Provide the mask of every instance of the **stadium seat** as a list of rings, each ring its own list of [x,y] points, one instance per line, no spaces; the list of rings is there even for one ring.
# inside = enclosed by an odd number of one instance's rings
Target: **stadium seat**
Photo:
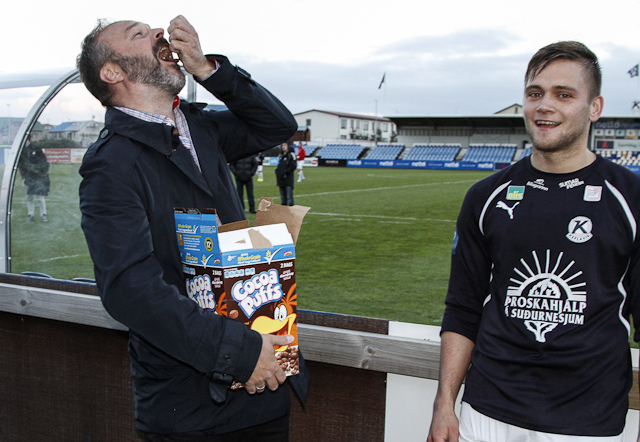
[[[461,149],[461,144],[452,144],[432,143],[430,144],[415,144],[405,155],[402,159],[413,161],[453,161]]]
[[[509,163],[513,160],[517,147],[515,144],[470,144],[470,145],[462,161],[477,162],[494,162]]]
[[[25,271],[20,273],[23,275],[28,276],[30,276],[44,278],[53,279],[53,277],[47,274],[39,272],[31,271]]]
[[[96,283],[95,279],[80,277],[75,277],[77,278],[73,278],[72,281],[79,282],[94,284],[96,284]]]
[[[356,159],[361,155],[365,148],[364,146],[356,144],[328,144],[320,149],[316,155],[324,159],[343,159],[347,160]]]
[[[378,145],[369,151],[366,157],[367,159],[378,160],[393,160],[397,159],[401,152],[404,150],[405,146],[403,145]]]

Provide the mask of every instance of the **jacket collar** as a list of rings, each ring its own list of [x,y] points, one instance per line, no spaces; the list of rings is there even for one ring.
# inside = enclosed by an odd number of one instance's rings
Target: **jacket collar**
[[[173,128],[165,124],[148,122],[126,114],[119,110],[108,106],[105,117],[105,125],[113,132],[142,144],[166,156],[175,165],[192,181],[211,196],[211,191],[204,178],[187,149],[180,143],[177,136],[173,135]]]
[[[148,146],[167,156],[172,155],[172,127],[164,124],[147,122],[138,118],[128,115],[121,111],[112,107],[108,107],[105,116],[105,125],[113,132]]]

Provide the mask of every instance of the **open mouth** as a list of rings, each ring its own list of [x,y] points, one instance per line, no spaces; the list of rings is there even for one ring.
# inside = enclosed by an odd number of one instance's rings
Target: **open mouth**
[[[176,63],[180,60],[176,53],[175,57],[173,52],[172,53],[168,45],[162,47],[158,53],[158,58],[163,61],[171,62]]]
[[[555,127],[560,125],[560,123],[556,122],[540,120],[536,120],[535,123],[538,127]]]

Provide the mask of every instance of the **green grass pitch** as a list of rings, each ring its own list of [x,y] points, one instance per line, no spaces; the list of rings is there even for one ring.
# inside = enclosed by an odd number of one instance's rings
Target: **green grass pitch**
[[[298,307],[302,309],[372,317],[416,323],[438,325],[441,319],[449,272],[450,254],[456,219],[464,195],[472,184],[487,176],[490,172],[338,168],[307,168],[303,169],[307,179],[295,185],[294,196],[296,204],[312,207],[305,218],[296,248],[296,277],[298,288]],[[93,277],[93,270],[80,225],[77,190],[80,179],[77,165],[54,165],[51,171],[52,192],[47,198],[49,222],[43,224],[36,209],[36,221],[27,223],[24,189],[20,182],[15,184],[11,214],[11,272],[35,271],[45,273],[57,278]],[[265,167],[263,183],[254,178],[256,201],[261,197],[272,197],[277,204],[280,200],[273,167]],[[247,213],[251,222],[253,215]]]

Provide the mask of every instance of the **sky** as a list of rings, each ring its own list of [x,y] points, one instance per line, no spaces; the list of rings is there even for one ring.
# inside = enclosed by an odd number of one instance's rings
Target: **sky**
[[[56,2],[24,0],[3,5],[3,25],[0,37],[5,44],[0,62],[0,83],[4,76],[48,70],[72,71],[81,41],[99,19],[140,21],[165,30],[176,15],[184,15],[198,31],[204,53],[221,53],[251,73],[253,78],[276,95],[294,114],[313,109],[382,116],[469,115],[489,115],[522,101],[523,77],[529,59],[541,47],[559,40],[581,40],[599,56],[603,74],[604,116],[633,115],[633,101],[640,101],[640,77],[631,78],[627,71],[640,62],[639,24],[640,4],[639,0],[541,0],[534,2],[511,0],[386,0],[320,0],[166,1],[142,2],[130,1],[60,0]],[[51,104],[45,122],[56,123],[93,118],[102,121],[104,112],[98,102],[88,95],[81,84],[62,92]],[[46,88],[0,89],[0,116],[23,117]],[[217,102],[209,93],[198,91],[198,101]]]

